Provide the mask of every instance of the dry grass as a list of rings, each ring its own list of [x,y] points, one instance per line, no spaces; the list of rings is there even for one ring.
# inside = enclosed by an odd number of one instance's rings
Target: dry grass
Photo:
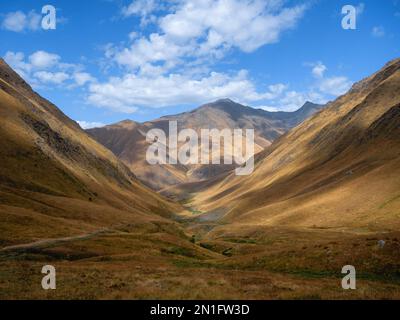
[[[115,230],[86,239],[28,249],[7,251],[0,254],[0,298],[5,299],[239,299],[400,299],[399,255],[400,249],[400,233],[382,234],[357,234],[323,230],[300,230],[243,226],[232,229],[220,227],[207,234],[198,234],[196,244],[175,224],[145,224],[138,225],[122,225]],[[53,264],[57,269],[57,290],[48,293],[41,289],[41,267],[45,264]],[[353,264],[357,270],[357,290],[347,292],[341,288],[341,267],[347,264]],[[377,244],[378,239],[385,239],[386,245],[381,250]],[[227,248],[231,248],[231,257],[222,254]]]

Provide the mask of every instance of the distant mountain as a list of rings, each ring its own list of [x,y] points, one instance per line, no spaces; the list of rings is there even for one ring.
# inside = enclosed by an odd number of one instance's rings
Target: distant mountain
[[[193,128],[197,130],[207,128],[215,128],[219,129],[228,128],[248,128],[255,129],[257,138],[256,143],[263,148],[269,145],[278,137],[293,127],[297,125],[314,113],[322,109],[325,106],[306,102],[305,105],[295,112],[271,112],[242,105],[229,99],[223,99],[212,103],[206,104],[192,111],[173,116],[168,116],[151,122],[154,123],[160,123],[173,120],[177,121],[181,128]]]
[[[173,165],[149,166],[145,159],[148,144],[145,140],[146,133],[150,130],[156,128],[162,129],[168,134],[169,121],[177,121],[178,130],[190,128],[199,133],[201,129],[237,129],[255,129],[255,149],[257,153],[270,145],[277,138],[316,112],[321,110],[323,106],[308,102],[296,112],[270,112],[260,109],[256,109],[239,104],[229,99],[223,99],[212,103],[206,104],[192,111],[170,116],[167,116],[141,124],[128,120],[109,126],[87,130],[88,133],[105,146],[114,152],[137,176],[142,181],[153,188],[159,190],[182,183],[201,181],[233,169],[234,165]]]
[[[260,226],[283,226],[312,228],[365,230],[366,231],[399,230],[400,191],[400,58],[389,63],[375,74],[356,84],[347,94],[328,104],[326,108],[287,133],[259,155],[254,173],[246,177],[237,177],[232,174],[211,185],[203,186],[196,185],[196,197],[193,204],[197,209],[206,212],[220,212],[222,221],[253,226],[255,230]],[[229,227],[225,232],[232,231],[232,223]],[[184,191],[189,192],[190,186],[186,186]]]
[[[137,223],[149,220],[161,220],[159,215],[166,216],[180,211],[179,206],[168,201],[141,184],[126,166],[111,152],[97,142],[65,115],[54,105],[34,92],[29,85],[2,60],[0,61],[0,213],[2,217],[0,239],[2,246],[39,239],[73,235],[120,223]]]

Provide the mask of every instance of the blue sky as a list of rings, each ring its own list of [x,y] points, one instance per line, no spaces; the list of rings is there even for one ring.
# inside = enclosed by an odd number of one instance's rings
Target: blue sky
[[[192,109],[204,103],[227,97],[247,105],[268,110],[296,111],[306,100],[324,103],[347,91],[351,85],[379,69],[389,60],[400,57],[400,0],[369,0],[353,1],[313,0],[295,1],[273,0],[176,0],[170,1],[148,0],[96,0],[87,1],[51,0],[47,2],[32,0],[1,0],[0,5],[0,55],[22,75],[39,93],[53,102],[69,116],[86,127],[112,123],[125,119],[144,121]],[[57,10],[57,30],[41,29],[42,7],[47,4],[53,5]],[[353,5],[357,10],[356,30],[343,30],[341,9],[345,5]]]

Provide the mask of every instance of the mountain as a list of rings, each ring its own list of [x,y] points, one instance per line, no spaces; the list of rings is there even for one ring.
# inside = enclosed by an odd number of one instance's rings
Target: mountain
[[[350,92],[276,140],[273,144],[257,154],[255,173],[246,177],[237,177],[227,172],[207,180],[180,184],[180,188],[187,194],[186,205],[192,212],[184,211],[180,205],[169,201],[140,184],[136,178],[115,155],[97,142],[52,104],[39,96],[1,60],[0,63],[0,260],[0,299],[245,299],[399,299],[400,238],[399,213],[399,173],[400,60],[396,60],[371,77],[355,85]],[[116,136],[105,133],[123,151],[133,132],[143,136],[143,124],[125,121],[110,129]],[[345,264],[356,267],[357,290],[341,290],[340,272]],[[49,264],[56,268],[57,290],[42,290],[42,267]],[[128,150],[127,155],[134,155],[136,150]],[[120,141],[120,131],[127,132]],[[227,111],[219,111],[228,118]]]
[[[112,153],[93,139],[73,121],[61,112],[57,107],[34,92],[30,86],[2,60],[0,60],[0,201],[1,226],[0,243],[3,246],[45,238],[51,238],[85,233],[114,225],[128,223],[143,223],[147,221],[167,221],[166,218],[182,210],[178,205],[168,201],[141,184],[128,168]]]
[[[270,112],[241,105],[229,99],[223,99],[202,106],[190,112],[164,117],[141,124],[128,120],[112,125],[99,128],[90,129],[86,131],[106,147],[111,150],[136,174],[139,179],[154,189],[161,190],[184,183],[202,181],[232,170],[235,165],[149,165],[145,158],[147,149],[149,145],[144,138],[149,130],[157,128],[163,129],[168,135],[169,121],[176,121],[178,125],[178,130],[191,128],[200,135],[200,129],[255,129],[255,152],[259,152],[270,145],[277,138],[316,112],[321,110],[323,106],[308,102],[296,112]],[[219,154],[211,157],[219,157]]]
[[[287,133],[258,155],[254,173],[246,177],[237,177],[231,174],[215,184],[197,192],[192,204],[199,210],[205,212],[219,212],[218,218],[223,222],[260,226],[289,226],[299,228],[327,228],[345,230],[399,230],[400,188],[400,58],[389,63],[382,69],[373,75],[355,84],[349,92],[328,104],[326,108]],[[233,224],[228,224],[231,231]]]

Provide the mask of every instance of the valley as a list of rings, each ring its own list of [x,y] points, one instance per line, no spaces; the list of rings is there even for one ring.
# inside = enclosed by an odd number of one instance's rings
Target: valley
[[[0,299],[400,299],[400,134],[400,60],[394,60],[370,77],[354,85],[350,92],[324,107],[308,104],[295,114],[273,114],[239,105],[230,100],[221,100],[186,114],[168,117],[142,124],[127,121],[86,132],[49,102],[38,95],[4,62],[0,63],[1,168],[0,175]],[[172,119],[197,131],[203,124],[221,126],[256,127],[257,150],[254,174],[245,177],[235,176],[232,167],[216,168],[173,166],[148,166],[144,161],[146,146],[144,132],[150,128],[163,127]],[[57,290],[46,291],[41,288],[41,267],[46,264],[55,265],[57,272]],[[357,290],[343,290],[341,286],[343,265],[355,265],[357,272]]]

